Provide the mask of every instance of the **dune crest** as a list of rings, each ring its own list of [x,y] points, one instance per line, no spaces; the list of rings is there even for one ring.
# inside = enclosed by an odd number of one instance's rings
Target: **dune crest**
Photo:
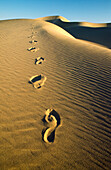
[[[35,20],[39,20],[50,21],[54,21],[60,19],[60,20],[65,22],[69,22],[69,20],[61,16],[46,16],[48,17],[43,17],[35,19]]]
[[[110,42],[111,32],[111,23],[98,23],[82,22],[70,22],[60,16],[55,16],[51,17],[44,17],[39,19],[42,20],[46,20],[44,21],[52,23],[60,27],[66,31],[75,38],[95,43],[102,45],[108,48],[111,48]],[[52,29],[53,31],[53,26]]]

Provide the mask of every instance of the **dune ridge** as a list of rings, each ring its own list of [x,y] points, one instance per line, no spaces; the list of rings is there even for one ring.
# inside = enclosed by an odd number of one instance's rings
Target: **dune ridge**
[[[46,16],[48,17],[43,17],[35,19],[36,20],[40,20],[47,21],[51,22],[55,24],[61,24],[62,26],[62,23],[64,27],[67,26],[73,26],[71,25],[75,26],[79,26],[92,27],[111,27],[111,23],[98,23],[84,22],[71,22],[65,18],[61,16]]]
[[[20,20],[0,21],[0,62],[1,60],[0,75],[1,79],[0,84],[0,91],[1,97],[0,108],[1,112],[0,117],[0,169],[45,169],[71,169],[110,169],[111,165],[111,148],[110,150],[111,138],[110,132],[111,126],[111,90],[110,86],[111,82],[111,50],[107,48],[99,43],[92,43],[92,40],[87,41],[75,37],[75,30],[78,34],[78,29],[73,30],[70,25],[67,28],[74,32],[74,36],[69,31],[68,33],[63,23],[62,28],[54,23],[47,21],[37,19],[39,20]],[[43,75],[48,78],[43,87],[38,90],[32,87],[28,81],[33,75]],[[57,118],[55,114],[50,121],[48,119],[49,111],[46,119],[49,123],[43,124],[42,119],[47,108],[52,108],[60,115],[60,123]],[[45,60],[42,65],[40,64],[35,64],[35,59],[42,56]],[[33,53],[27,50],[27,49],[32,47],[39,48],[39,50]],[[111,45],[109,39],[106,38],[102,44],[108,44],[107,47]],[[47,131],[50,126],[51,120],[52,120],[51,126],[54,125],[53,131]],[[49,132],[53,132],[51,140],[47,137],[52,133]],[[35,43],[29,43],[34,40],[38,41]],[[104,30],[102,28],[100,32],[104,34]],[[97,41],[97,37],[94,33],[95,41]],[[110,37],[110,29],[108,28],[108,33]],[[62,119],[62,126],[55,126],[61,124]],[[86,32],[90,32],[89,28]]]
[[[95,43],[106,46],[106,47],[111,48],[110,44],[111,30],[111,23],[97,23],[81,22],[70,22],[66,20],[64,20],[66,19],[60,16],[56,16],[50,17],[51,16],[47,17],[40,18],[40,20],[44,20],[51,23],[55,24],[60,27],[67,31],[69,33],[74,37],[78,39],[79,39]]]
[[[51,16],[43,17],[35,19],[36,20],[50,21],[52,21],[59,20],[60,18],[60,20],[65,22],[69,22],[70,21],[65,18],[61,16],[57,15],[58,16]]]

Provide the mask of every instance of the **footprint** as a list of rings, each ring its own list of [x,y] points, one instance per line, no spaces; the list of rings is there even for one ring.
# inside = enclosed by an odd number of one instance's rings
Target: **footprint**
[[[32,76],[29,80],[29,83],[33,85],[35,87],[33,88],[38,88],[38,89],[42,87],[44,84],[46,80],[46,77],[43,75],[34,75],[36,76]]]
[[[39,48],[33,47],[29,47],[31,48],[26,49],[31,52],[35,52],[39,50]]]
[[[43,57],[39,57],[35,59],[35,64],[42,64],[44,60],[44,58]]]
[[[45,130],[44,128],[42,132],[42,137],[43,141],[50,144],[54,142],[55,138],[55,131],[56,129],[61,123],[60,115],[53,109],[50,109],[46,110],[46,112],[44,118],[42,120],[43,122],[48,124],[48,126]]]
[[[37,43],[37,41],[36,40],[33,40],[29,41],[29,43]]]
[[[34,36],[35,35],[32,35],[28,36],[28,38],[33,38]]]

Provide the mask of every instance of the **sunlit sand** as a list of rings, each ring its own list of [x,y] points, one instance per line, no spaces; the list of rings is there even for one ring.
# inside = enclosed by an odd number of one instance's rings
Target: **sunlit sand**
[[[48,17],[33,19],[21,19],[0,21],[0,169],[54,169],[58,170],[63,169],[111,169],[111,151],[110,147],[111,143],[111,37],[111,23],[98,24],[83,22],[71,22],[60,16],[52,16]]]

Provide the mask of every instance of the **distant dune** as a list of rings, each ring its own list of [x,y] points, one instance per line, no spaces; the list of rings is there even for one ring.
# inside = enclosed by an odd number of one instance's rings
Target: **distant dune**
[[[103,45],[109,48],[111,48],[111,23],[102,23],[100,24],[96,23],[80,22],[68,22],[68,20],[60,16],[56,16],[54,19],[54,15],[53,17],[47,17],[41,18],[39,19],[44,20],[55,24],[59,26],[65,30],[73,36],[78,39],[85,40],[91,42],[97,43],[101,45]]]
[[[71,22],[60,16],[51,16],[35,19],[20,19],[0,21],[0,108],[0,169],[6,170],[9,169],[58,169],[110,169],[111,165],[111,151],[110,147],[111,143],[111,48],[111,23],[98,24],[83,22]]]

